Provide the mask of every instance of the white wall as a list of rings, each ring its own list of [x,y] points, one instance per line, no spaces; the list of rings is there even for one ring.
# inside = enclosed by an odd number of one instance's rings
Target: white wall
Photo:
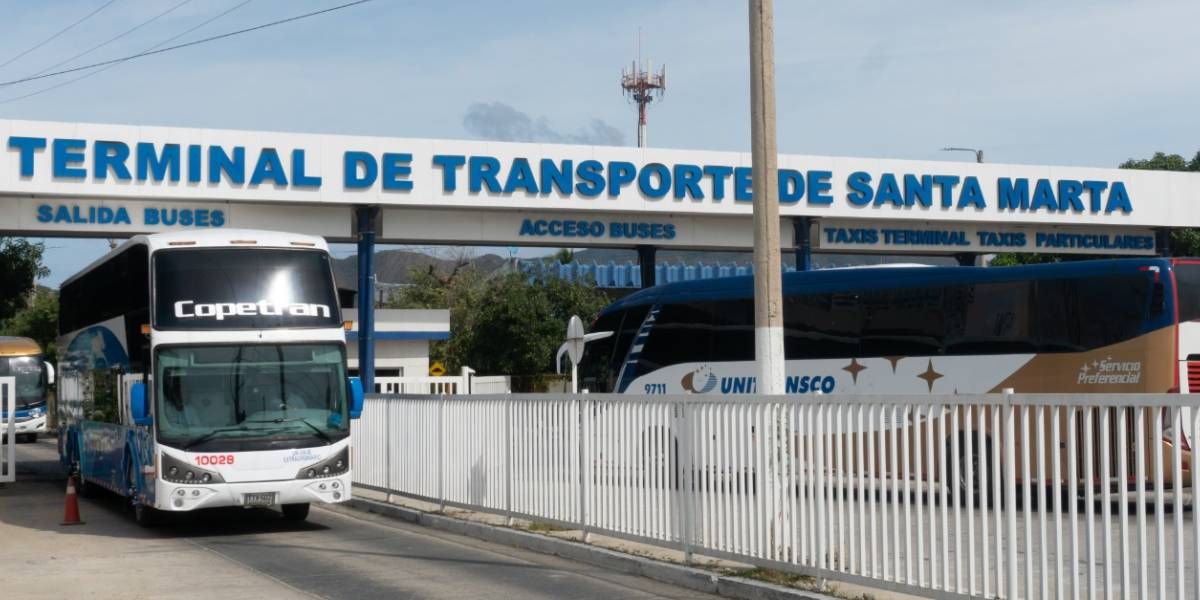
[[[376,354],[375,369],[402,369],[401,374],[407,376],[427,376],[430,362],[429,357],[429,342],[425,340],[377,340],[375,350]],[[353,369],[358,369],[358,352],[357,343],[347,343],[348,368]]]

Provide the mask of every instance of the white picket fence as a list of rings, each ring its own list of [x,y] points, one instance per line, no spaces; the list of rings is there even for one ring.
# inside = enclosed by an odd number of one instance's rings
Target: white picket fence
[[[0,483],[10,483],[15,481],[16,473],[16,396],[15,377],[11,376],[0,377],[0,433]]]
[[[1198,472],[1191,470],[1196,451],[1174,452],[1183,441],[1200,439],[1200,414],[1191,395],[1064,395],[728,397],[632,397],[603,395],[369,396],[362,419],[355,422],[354,477],[357,485],[445,504],[500,513],[772,568],[938,598],[1200,598],[1200,522],[1194,518]]]

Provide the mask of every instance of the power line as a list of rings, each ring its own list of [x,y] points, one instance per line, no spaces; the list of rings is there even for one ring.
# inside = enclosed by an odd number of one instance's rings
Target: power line
[[[183,0],[164,11],[105,41],[66,59],[42,69],[34,74],[41,74],[71,62],[77,59],[124,37],[149,24],[173,12],[179,8],[191,2],[191,0]]]
[[[22,95],[0,100],[0,104],[6,104],[42,94],[68,85],[104,72],[119,65],[121,63],[114,63],[84,74],[78,77]],[[242,2],[182,32],[165,39],[146,49],[147,51],[156,49],[175,40],[183,37],[249,4],[253,0],[243,0]]]
[[[116,0],[110,0],[103,5],[39,43],[11,58],[7,61],[0,64],[0,68],[4,67],[50,42],[92,17],[116,2]]]
[[[0,87],[5,87],[17,84],[71,73],[124,62],[143,57],[160,54],[213,41],[219,40],[300,20],[371,2],[373,0],[358,0],[329,8],[275,21],[198,40],[155,50],[147,51],[123,57],[49,73],[35,75],[10,81],[0,82]]]

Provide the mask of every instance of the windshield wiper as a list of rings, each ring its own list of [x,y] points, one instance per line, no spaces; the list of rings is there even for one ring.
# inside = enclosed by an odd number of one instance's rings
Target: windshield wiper
[[[245,423],[269,423],[274,424],[293,423],[297,422],[302,423],[307,426],[319,437],[328,444],[333,444],[332,438],[318,427],[309,422],[303,418],[295,418],[291,419],[277,418],[278,419],[264,420],[242,421]]]
[[[182,446],[182,450],[187,450],[199,444],[210,440],[216,437],[218,434],[233,431],[247,431],[247,428],[238,426],[240,427],[228,427],[215,429],[190,440]]]

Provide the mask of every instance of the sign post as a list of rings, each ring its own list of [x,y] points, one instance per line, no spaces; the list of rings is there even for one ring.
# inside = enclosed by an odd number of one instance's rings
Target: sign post
[[[578,394],[578,377],[577,368],[583,354],[584,348],[587,342],[610,337],[614,332],[608,331],[585,334],[582,321],[576,314],[569,318],[566,335],[566,339],[558,350],[556,357],[556,372],[561,374],[561,362],[564,352],[568,357],[571,363],[572,394]]]

